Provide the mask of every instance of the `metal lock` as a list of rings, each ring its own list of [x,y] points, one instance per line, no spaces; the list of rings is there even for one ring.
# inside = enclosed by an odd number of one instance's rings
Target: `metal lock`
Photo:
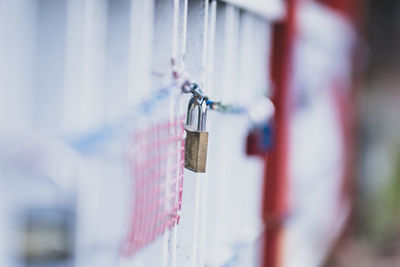
[[[265,123],[265,124],[255,126],[250,130],[246,139],[246,154],[250,156],[258,156],[265,157],[267,153],[271,146],[272,140],[272,132],[271,127],[269,124]]]
[[[206,128],[207,106],[205,98],[192,97],[189,102],[187,113],[187,117],[185,129],[187,134],[185,144],[185,168],[200,173],[205,173],[206,169],[207,154],[208,140],[208,132],[205,132]],[[196,107],[198,114],[197,126],[193,125],[193,121],[194,111]]]

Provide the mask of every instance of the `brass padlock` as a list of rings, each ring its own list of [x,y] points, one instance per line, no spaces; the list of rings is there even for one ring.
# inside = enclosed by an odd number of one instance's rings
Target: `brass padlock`
[[[206,132],[206,128],[207,106],[205,98],[192,97],[189,102],[185,129],[187,134],[185,144],[185,168],[200,173],[205,173],[206,171],[207,150],[208,144],[208,132]],[[193,125],[193,121],[194,111],[197,106],[198,115],[197,126]]]

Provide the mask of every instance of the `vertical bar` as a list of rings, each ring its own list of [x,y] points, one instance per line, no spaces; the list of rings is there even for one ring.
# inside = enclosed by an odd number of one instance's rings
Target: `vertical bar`
[[[205,38],[206,44],[203,49],[204,65],[204,87],[207,93],[211,96],[212,86],[212,79],[211,75],[213,70],[214,62],[215,33],[216,29],[217,2],[218,1],[212,0],[209,6],[205,6],[209,11],[206,16],[205,29],[208,32]],[[199,255],[198,266],[203,266],[206,264],[207,256],[207,249],[209,242],[207,233],[208,231],[208,223],[209,209],[208,205],[209,195],[209,175],[206,175],[206,177],[202,178],[201,201],[200,219],[199,244],[200,246],[199,251]]]
[[[199,240],[198,250],[195,255],[198,255],[196,265],[194,266],[204,266],[204,257],[206,225],[207,207],[208,185],[208,175],[204,175],[204,177],[200,180],[201,184],[196,186],[200,186],[198,198],[199,198],[199,206],[197,207],[199,214],[199,226],[197,235]],[[204,35],[203,40],[202,63],[202,75],[201,82],[204,86],[207,82],[208,65],[209,49],[209,23],[209,0],[205,0],[204,13],[204,22],[203,29]],[[205,88],[205,92],[209,93],[208,92],[209,88]],[[199,180],[199,177],[195,178]],[[201,176],[200,173],[198,176]]]
[[[232,197],[230,194],[232,186],[231,156],[230,152],[231,138],[223,129],[229,126],[232,122],[231,118],[224,117],[222,120],[222,114],[214,113],[210,113],[210,128],[213,134],[212,138],[210,138],[208,158],[208,174],[211,179],[209,186],[208,225],[207,236],[209,245],[206,249],[207,264],[216,265],[222,265],[230,255],[230,251],[228,247],[229,241],[232,236],[232,218],[229,210],[233,208]],[[235,69],[236,53],[232,46],[237,45],[236,32],[237,28],[235,22],[238,18],[237,10],[232,6],[222,4],[218,6],[216,21],[215,46],[215,55],[219,55],[213,60],[215,72],[211,73],[213,80],[213,97],[217,99],[223,99],[230,102],[233,98],[231,93],[235,90],[233,86],[227,87],[228,80],[236,76]],[[224,140],[224,142],[218,142],[218,140]]]
[[[179,17],[180,1],[178,0],[174,0],[173,6],[174,4],[173,21],[173,28],[172,55],[172,59],[171,63],[173,66],[176,65],[176,62],[178,58],[178,50],[179,30]]]
[[[87,0],[83,1],[75,0],[70,0],[68,8],[67,55],[69,55],[66,67],[66,84],[72,86],[67,88],[64,115],[67,120],[65,126],[67,130],[76,133],[89,131],[104,121],[104,103],[106,51],[107,0]],[[98,158],[92,157],[85,160],[85,167],[84,179],[78,179],[78,188],[77,197],[80,204],[77,208],[77,215],[76,266],[105,266],[114,265],[116,259],[113,251],[102,251],[94,248],[104,246],[108,233],[104,232],[105,214],[99,207],[105,199],[101,199],[105,185],[104,183],[105,169]],[[71,103],[76,102],[76,106]]]
[[[236,266],[258,266],[260,261],[261,255],[257,251],[263,231],[263,223],[260,214],[261,207],[263,174],[264,162],[258,158],[250,157],[244,154],[243,149],[250,124],[247,118],[236,118],[236,124],[237,132],[235,144],[240,144],[240,149],[236,149],[234,160],[235,174],[238,178],[235,184],[235,215],[237,223],[236,252],[235,250]],[[268,76],[265,70],[268,70],[269,42],[269,22],[265,19],[254,16],[254,14],[246,12],[242,12],[240,18],[238,73],[238,91],[236,95],[236,101],[250,105],[259,99],[265,97],[268,86]]]
[[[166,75],[171,74],[171,65],[173,57],[174,49],[174,40],[177,37],[173,35],[176,30],[176,25],[173,24],[176,23],[176,17],[174,17],[174,11],[176,8],[174,5],[174,1],[168,0],[155,0],[155,20],[153,42],[153,50],[152,65],[151,69],[152,73],[152,88],[158,88],[161,86],[162,78]]]
[[[201,248],[201,241],[199,237],[201,229],[201,212],[202,194],[204,187],[204,181],[208,175],[204,174],[195,174],[185,170],[185,178],[182,205],[182,215],[178,235],[178,241],[180,245],[177,251],[177,266],[202,266],[203,258],[198,258],[202,255]],[[188,1],[187,32],[183,29],[183,36],[187,35],[182,42],[187,45],[183,49],[183,62],[186,70],[191,74],[191,78],[204,84],[205,80],[207,59],[207,40],[208,24],[208,1]],[[187,19],[183,18],[184,23],[183,28]]]
[[[151,69],[152,73],[152,88],[159,88],[164,85],[162,83],[163,78],[171,75],[172,64],[174,64],[177,51],[178,18],[176,12],[179,7],[175,1],[167,0],[155,0],[155,10],[152,60],[152,65]],[[162,250],[162,266],[167,267],[170,263],[172,259],[170,255],[173,249],[169,244],[173,236],[169,229],[166,229],[163,235]],[[164,117],[166,114],[169,122],[173,121],[175,109],[174,96],[170,95],[169,102],[164,108]],[[169,169],[174,163],[169,159],[167,159],[167,168]],[[172,178],[169,171],[165,182],[169,183]],[[165,192],[168,196],[170,192],[170,188],[169,187]],[[160,118],[155,117],[151,117],[152,120],[157,120]],[[168,203],[166,203],[165,210],[168,210]],[[158,139],[166,138],[159,135]]]
[[[84,28],[86,16],[86,1],[76,0],[68,0],[67,3],[65,53],[64,82],[62,113],[62,131],[67,134],[84,129],[83,122],[80,122],[82,94],[83,88],[83,81],[85,74],[83,67],[84,57],[84,53],[82,48],[85,44],[84,40],[85,36],[84,32]]]
[[[137,106],[144,98],[150,90],[151,82],[152,59],[154,28],[155,4],[155,0],[148,0],[144,1],[140,0],[131,0],[130,19],[130,32],[129,37],[130,41],[129,50],[129,74],[127,98],[128,100],[129,106]],[[161,266],[161,262],[160,257],[152,257],[151,252],[160,254],[159,248],[159,244],[152,244],[136,253],[131,257],[122,257],[120,260],[120,266],[138,267],[145,266]]]
[[[35,104],[34,109],[34,119],[35,125],[43,130],[55,133],[59,132],[61,125],[60,119],[62,112],[62,97],[65,55],[66,9],[66,0],[58,0],[54,1],[44,0],[38,0],[38,14],[36,42],[32,44],[35,48],[35,57],[34,62],[35,66],[34,95],[31,97]]]
[[[104,84],[106,45],[106,22],[107,12],[105,0],[98,1],[92,0],[68,0],[66,55],[65,84],[63,116],[64,125],[63,127],[65,131],[80,132],[88,131],[103,121],[103,100]]]
[[[176,67],[179,51],[179,37],[180,33],[179,29],[180,7],[180,0],[174,0],[173,27],[172,50],[172,56],[171,63],[172,67]],[[168,254],[168,259],[165,263],[165,267],[172,266],[170,267],[175,267],[176,263],[177,232],[177,223],[174,223],[173,228],[166,231],[166,243]],[[170,122],[177,119],[181,118],[182,108],[181,96],[178,100],[175,93],[171,94],[169,102],[170,102],[169,119]],[[168,168],[169,170],[171,165],[179,166],[179,161],[181,160],[179,156],[177,156],[177,160],[174,162],[169,159],[169,164]],[[177,198],[179,194],[180,187],[179,182],[176,182],[176,185],[172,194],[178,194],[176,196]],[[170,179],[179,179],[180,168],[178,167],[174,173],[173,177],[170,177]],[[176,147],[172,147],[172,151],[179,151],[180,147],[180,142],[177,142]],[[174,129],[173,135],[179,135]],[[172,127],[175,129],[177,127]],[[167,189],[170,190],[170,187]],[[167,179],[167,183],[169,182]]]
[[[183,12],[182,17],[182,28],[181,47],[181,54],[179,58],[180,62],[179,61],[179,66],[183,69],[185,69],[186,48],[187,36],[187,27],[188,7],[188,1],[190,0],[181,0],[180,3],[182,7]]]
[[[33,122],[32,112],[34,107],[33,97],[34,69],[34,48],[37,20],[37,1],[20,0],[16,1],[0,0],[0,104],[0,137],[7,137],[7,132],[10,134],[20,133],[29,135]],[[14,177],[4,177],[5,174],[2,166],[2,178],[0,209],[0,238],[3,242],[0,243],[0,266],[13,266],[16,259],[11,256],[15,255],[15,247],[4,241],[9,240],[15,240],[15,229],[9,222],[12,212],[10,206],[4,198],[10,189],[4,187],[4,178],[16,178]],[[1,151],[0,153],[4,153],[8,151]]]
[[[29,128],[33,125],[33,115],[34,105],[33,98],[34,70],[35,48],[36,36],[37,14],[37,1],[29,1],[25,0],[13,1],[2,0],[0,3],[0,53],[1,57],[0,72],[0,124],[4,130],[11,130]]]
[[[152,42],[153,36],[154,4],[154,0],[148,0],[144,1],[138,0],[131,0],[130,31],[129,68],[129,87],[127,95],[129,105],[134,105],[138,103],[149,90],[151,81],[151,73],[152,51],[153,44]]]
[[[275,85],[275,89],[273,97],[273,101],[275,105],[275,113],[274,130],[275,128],[274,141],[275,145],[271,149],[266,160],[265,171],[263,209],[263,214],[265,226],[265,237],[263,266],[268,267],[275,267],[281,265],[282,243],[284,232],[282,228],[282,218],[287,209],[288,155],[288,127],[289,117],[288,104],[290,96],[288,91],[291,59],[292,55],[293,38],[295,31],[295,18],[296,4],[297,0],[292,0],[287,2],[287,20],[276,24],[273,30],[272,57],[271,58],[271,78]]]
[[[206,73],[205,82],[206,80],[205,88],[207,88],[209,96],[213,94],[212,90],[213,88],[212,80],[212,76],[214,69],[215,44],[216,25],[217,15],[217,1],[215,0],[211,0],[210,7],[209,22],[209,26],[208,43],[209,47],[207,57],[207,61],[208,63],[206,67]]]
[[[186,49],[187,20],[188,4],[188,0],[174,0],[174,29],[172,65],[181,72],[184,67],[184,56]],[[178,224],[175,224],[172,230],[169,235],[169,239],[168,243],[169,247],[169,259],[168,266],[175,267],[177,263],[178,230],[179,228]],[[177,100],[173,93],[172,99],[173,97],[178,103],[172,104],[175,108],[175,118],[183,118],[185,110],[183,106],[183,99],[180,93]],[[181,195],[182,185],[179,183],[177,183],[176,192],[178,192],[179,196]],[[179,165],[184,156],[181,153],[181,157],[177,157],[178,162],[175,162],[175,164]],[[176,176],[182,175],[180,168],[177,168]],[[179,150],[182,142],[178,142],[176,149]],[[183,176],[182,179],[183,182]]]
[[[130,16],[130,0],[108,0],[108,8],[106,30],[105,80],[104,101],[104,119],[109,121],[119,119],[129,108],[127,98],[128,93],[129,65],[129,57],[126,56],[129,54],[129,50]]]

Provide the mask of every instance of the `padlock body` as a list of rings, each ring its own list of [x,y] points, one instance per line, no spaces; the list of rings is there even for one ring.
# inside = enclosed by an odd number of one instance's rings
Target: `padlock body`
[[[186,125],[185,129],[187,134],[185,144],[185,168],[186,168],[195,172],[202,173],[206,172],[207,151],[208,145],[208,132],[204,131],[198,131]]]

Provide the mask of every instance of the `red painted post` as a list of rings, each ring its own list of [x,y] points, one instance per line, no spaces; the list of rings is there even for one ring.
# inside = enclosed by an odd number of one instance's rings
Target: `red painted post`
[[[288,193],[287,195],[288,170],[287,166],[288,160],[288,131],[289,115],[288,104],[290,97],[288,90],[294,33],[295,31],[295,8],[296,0],[290,0],[286,2],[287,4],[287,15],[285,20],[274,25],[272,40],[271,75],[274,89],[272,98],[276,109],[275,117],[273,123],[273,144],[271,149],[266,158],[266,164],[264,184],[263,215],[264,222],[266,227],[264,241],[264,251],[262,263],[264,267],[276,267],[280,266],[280,258],[283,232],[282,223],[288,211]]]
[[[282,258],[283,254],[282,247],[284,233],[283,222],[287,216],[290,208],[288,202],[289,198],[288,189],[289,127],[289,118],[290,114],[289,105],[291,99],[290,86],[293,51],[296,31],[296,14],[297,0],[287,0],[287,11],[285,20],[274,25],[273,32],[273,39],[271,65],[271,76],[274,88],[273,99],[276,111],[274,121],[273,145],[266,159],[265,179],[264,182],[263,217],[266,227],[264,241],[262,267],[277,267],[281,266]],[[338,96],[338,108],[347,115],[341,116],[341,122],[347,148],[351,147],[353,139],[352,129],[353,122],[350,114],[353,114],[352,101],[352,95]],[[360,10],[361,6],[359,0],[320,0],[326,5],[348,17],[356,26],[360,19]],[[349,149],[345,151],[343,156],[350,160],[346,160],[346,170],[343,179],[343,201],[348,201],[352,194],[351,186],[352,182],[350,178],[353,166],[351,165],[352,151],[353,150]],[[339,110],[339,115],[342,115]]]

